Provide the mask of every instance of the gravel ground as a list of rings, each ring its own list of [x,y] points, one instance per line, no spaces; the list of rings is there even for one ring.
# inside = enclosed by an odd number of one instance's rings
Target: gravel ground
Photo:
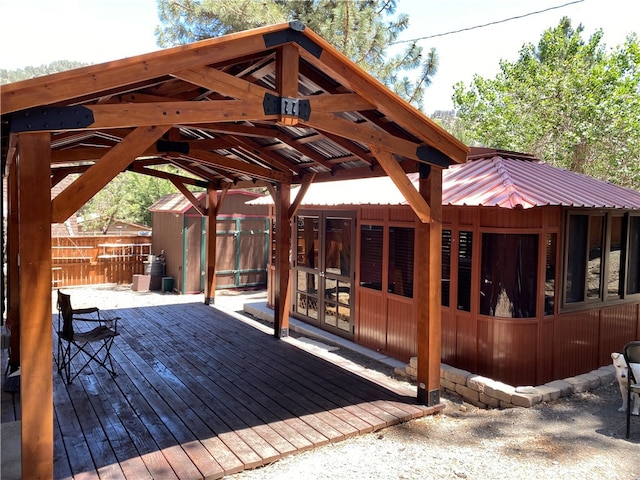
[[[578,394],[529,409],[483,410],[462,402],[459,397],[444,395],[442,400],[446,408],[441,413],[290,456],[271,465],[229,476],[235,480],[270,479],[358,480],[365,479],[502,479],[607,479],[640,480],[640,417],[632,417],[631,439],[625,439],[626,415],[617,411],[621,402],[617,382],[594,391]],[[202,301],[202,295],[179,296],[154,293],[131,292],[127,287],[97,287],[70,290],[76,308],[91,303],[106,309],[129,305],[132,299],[137,305]],[[247,292],[243,295],[222,291],[216,295],[216,305],[231,311],[240,311],[243,301],[261,298],[262,292]],[[389,367],[343,350],[332,352],[363,364],[377,374],[392,374]]]
[[[632,437],[625,440],[625,414],[617,412],[621,395],[614,384],[589,393],[583,393],[530,409],[482,410],[461,402],[455,397],[444,397],[446,408],[441,414],[420,419],[285,458],[271,465],[231,476],[235,480],[264,479],[329,479],[333,480],[386,479],[545,479],[640,479],[640,418],[632,418]]]

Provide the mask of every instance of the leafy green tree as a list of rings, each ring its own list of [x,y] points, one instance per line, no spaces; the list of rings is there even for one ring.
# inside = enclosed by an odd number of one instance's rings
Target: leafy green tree
[[[151,227],[152,214],[148,209],[153,203],[166,194],[174,193],[178,191],[173,184],[166,180],[131,172],[123,172],[117,176],[104,188],[82,207],[79,213],[84,219],[85,229],[89,231],[98,231],[106,234],[111,224],[117,220],[121,220]]]
[[[320,35],[344,54],[395,92],[419,108],[423,105],[424,89],[430,85],[438,67],[438,55],[434,48],[426,52],[414,42],[398,54],[388,55],[388,46],[397,41],[399,36],[409,25],[409,17],[405,14],[396,14],[396,0],[158,0],[158,13],[161,24],[156,30],[157,43],[161,46],[173,46],[266,25],[298,20]],[[417,80],[410,80],[408,74],[419,69]]]
[[[602,42],[603,32],[598,30],[587,40],[582,39],[583,27],[572,28],[570,19],[564,17],[557,26],[544,32],[537,45],[525,44],[520,51],[518,60],[512,63],[501,61],[499,74],[493,79],[476,76],[468,87],[459,82],[454,88],[454,104],[471,140],[486,146],[528,152],[557,166],[611,181],[626,186],[640,188],[640,57],[640,46],[636,34],[629,35],[623,45],[609,51]]]
[[[4,69],[0,69],[0,84],[11,83],[31,78],[47,75],[81,67],[87,65],[86,63],[66,60],[58,60],[46,65],[41,65],[37,67],[30,66],[20,69],[10,70]]]

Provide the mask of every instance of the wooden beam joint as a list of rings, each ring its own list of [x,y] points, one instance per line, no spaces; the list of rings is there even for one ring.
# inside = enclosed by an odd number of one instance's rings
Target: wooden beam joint
[[[265,115],[279,115],[289,117],[293,117],[305,120],[309,120],[311,112],[311,109],[309,100],[286,97],[280,97],[272,94],[266,93],[263,100],[264,111]]]
[[[293,21],[289,23],[290,29],[267,33],[263,37],[264,43],[267,48],[276,47],[288,43],[295,43],[297,44],[316,58],[320,58],[324,49],[302,33],[306,27],[301,21]]]

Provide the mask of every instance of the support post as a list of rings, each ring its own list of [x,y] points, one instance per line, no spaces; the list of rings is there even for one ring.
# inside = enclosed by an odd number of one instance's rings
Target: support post
[[[418,314],[417,323],[417,380],[418,384],[417,399],[419,403],[429,406],[434,406],[440,403],[441,326],[441,285],[442,185],[442,169],[435,167],[421,167],[419,189],[422,196],[430,207],[430,223],[418,222],[416,237],[416,250],[418,258],[416,264],[420,266],[415,273],[417,310]]]
[[[289,288],[290,266],[289,257],[291,237],[291,229],[290,220],[288,214],[290,206],[290,193],[291,185],[279,183],[276,188],[275,202],[276,218],[275,235],[276,236],[274,298],[274,336],[277,338],[287,337],[289,333],[289,303],[288,296]]]
[[[204,299],[204,303],[208,305],[215,303],[216,281],[217,236],[216,232],[217,228],[218,198],[218,194],[215,188],[208,188],[208,206],[207,210],[208,218],[208,222],[206,240],[207,238],[207,275]]]
[[[15,372],[20,365],[20,290],[18,256],[19,238],[18,193],[17,165],[15,161],[8,165],[8,215],[7,238],[7,254],[8,282],[7,301],[7,319],[8,327],[11,332],[9,366],[10,372]]]
[[[37,479],[53,479],[53,419],[52,336],[51,291],[52,287],[51,256],[51,228],[50,165],[51,159],[50,132],[37,133],[22,133],[18,141],[17,177],[18,187],[20,325],[21,352],[22,458],[22,478]]]

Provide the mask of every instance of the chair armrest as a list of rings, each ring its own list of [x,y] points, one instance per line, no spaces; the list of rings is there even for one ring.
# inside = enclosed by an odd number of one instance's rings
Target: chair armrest
[[[90,308],[73,309],[72,312],[74,315],[77,314],[86,314],[99,312],[99,308],[97,307],[88,307]]]

